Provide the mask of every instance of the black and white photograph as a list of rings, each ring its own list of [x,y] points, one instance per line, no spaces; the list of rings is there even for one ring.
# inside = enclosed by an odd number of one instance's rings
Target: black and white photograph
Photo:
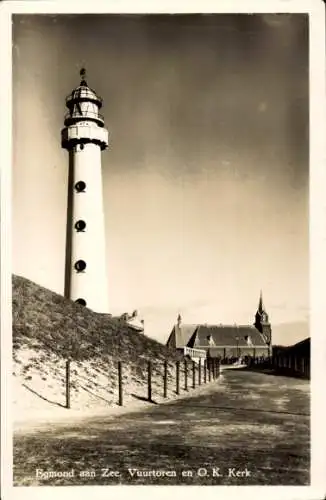
[[[311,381],[312,366],[311,341],[316,343],[311,328],[311,163],[310,56],[311,25],[309,12],[120,12],[79,12],[12,13],[12,150],[11,173],[11,281],[12,355],[11,391],[13,487],[100,486],[184,486],[187,495],[191,486],[312,486]]]

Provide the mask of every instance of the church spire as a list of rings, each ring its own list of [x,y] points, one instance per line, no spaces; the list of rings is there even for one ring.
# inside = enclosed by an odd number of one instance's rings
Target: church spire
[[[260,290],[260,295],[258,307],[258,311],[261,315],[264,311],[264,306],[263,301],[262,290]]]
[[[259,331],[262,334],[265,341],[268,345],[271,345],[271,325],[269,321],[269,318],[264,305],[263,300],[262,290],[261,289],[259,299],[258,308],[255,317],[255,321],[254,325]]]
[[[268,324],[268,317],[263,301],[263,297],[262,290],[260,290],[260,294],[257,312],[256,313],[256,323],[267,322]]]

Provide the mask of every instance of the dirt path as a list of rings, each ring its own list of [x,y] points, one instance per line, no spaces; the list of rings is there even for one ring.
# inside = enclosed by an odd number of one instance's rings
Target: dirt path
[[[47,428],[16,434],[14,442],[14,485],[175,484],[258,485],[298,485],[309,484],[310,451],[309,436],[309,382],[301,380],[240,370],[226,370],[212,391],[207,391],[203,394],[161,405],[154,405],[145,411],[117,415],[93,417],[75,422],[65,422]]]

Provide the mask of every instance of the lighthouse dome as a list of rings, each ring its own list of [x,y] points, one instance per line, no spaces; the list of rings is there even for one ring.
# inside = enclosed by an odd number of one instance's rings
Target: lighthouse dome
[[[90,88],[87,83],[85,77],[85,71],[83,68],[80,73],[82,78],[79,86],[75,88],[72,92],[66,99],[66,105],[69,110],[65,117],[65,125],[67,126],[72,125],[78,122],[87,122],[91,121],[96,123],[100,127],[104,126],[104,118],[98,113],[102,105],[102,98],[97,95],[95,91]]]
[[[96,104],[100,108],[102,105],[102,98],[97,95],[95,91],[88,87],[89,86],[83,80],[80,85],[74,89],[70,95],[66,99],[66,104],[69,109],[74,103],[80,102],[92,102]]]

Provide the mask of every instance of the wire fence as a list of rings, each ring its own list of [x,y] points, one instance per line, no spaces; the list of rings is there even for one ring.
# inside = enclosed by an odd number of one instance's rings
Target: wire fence
[[[25,352],[26,356],[21,355],[16,361],[15,375],[23,378],[23,384],[26,389],[51,403],[68,409],[73,408],[84,408],[90,405],[97,405],[99,400],[103,406],[110,405],[128,406],[131,400],[139,399],[153,403],[170,400],[180,395],[185,395],[200,386],[211,383],[218,379],[224,365],[243,363],[248,370],[272,370],[273,373],[310,379],[310,358],[286,353],[278,353],[269,357],[254,357],[246,356],[240,359],[204,358],[199,358],[196,362],[188,358],[172,361],[167,359],[149,360],[144,357],[138,359],[137,363],[100,356],[96,358],[86,360],[64,359],[55,353],[36,352],[30,357],[30,352]]]
[[[145,366],[145,370],[141,374],[143,378],[144,396],[140,398],[152,403],[155,397],[160,396],[164,399],[169,398],[169,392],[178,395],[182,392],[187,392],[201,385],[217,380],[220,374],[220,359],[206,359],[198,362],[186,360],[173,363],[167,361],[157,362],[149,360]],[[129,364],[122,361],[117,361],[115,368],[115,373],[110,372],[110,380],[116,379],[114,385],[117,385],[117,405],[124,406],[126,393],[129,392],[129,385],[131,381],[131,374]],[[68,358],[65,365],[65,408],[71,409],[72,372],[75,380],[78,378],[78,367],[71,368],[76,363]],[[72,386],[76,389],[76,383]]]

